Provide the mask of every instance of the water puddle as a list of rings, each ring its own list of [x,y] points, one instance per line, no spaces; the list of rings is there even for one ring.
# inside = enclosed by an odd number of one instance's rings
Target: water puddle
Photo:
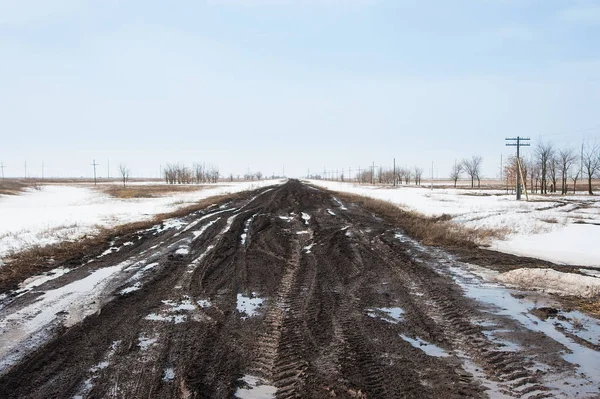
[[[270,385],[266,385],[263,380],[258,377],[247,375],[242,378],[244,385],[245,386],[239,387],[235,393],[235,397],[242,399],[274,399],[277,389],[276,387]]]
[[[375,308],[367,309],[367,315],[373,318],[377,318],[387,322],[396,324],[403,320],[404,310],[398,307],[390,307],[388,308]]]
[[[445,350],[418,337],[414,338],[411,338],[405,335],[401,334],[400,333],[400,337],[404,340],[408,342],[414,347],[421,350],[430,356],[437,357],[446,357],[450,356]]]

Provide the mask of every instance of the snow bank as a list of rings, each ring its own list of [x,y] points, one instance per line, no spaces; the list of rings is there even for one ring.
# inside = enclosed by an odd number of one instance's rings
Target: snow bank
[[[90,188],[72,185],[53,185],[43,186],[42,190],[32,190],[16,196],[0,196],[0,266],[2,257],[13,251],[19,251],[33,245],[49,245],[65,240],[73,240],[88,234],[95,234],[99,227],[109,228],[122,224],[148,219],[157,214],[170,212],[208,197],[249,190],[282,183],[284,181],[259,181],[253,182],[229,183],[190,192],[177,192],[160,198],[141,198],[121,199],[111,197],[99,191]]]
[[[598,278],[571,273],[565,273],[556,271],[552,269],[536,269],[522,268],[497,275],[495,280],[508,284],[529,289],[537,289],[549,292],[557,293],[563,295],[570,295],[588,298],[600,295],[600,279]]]

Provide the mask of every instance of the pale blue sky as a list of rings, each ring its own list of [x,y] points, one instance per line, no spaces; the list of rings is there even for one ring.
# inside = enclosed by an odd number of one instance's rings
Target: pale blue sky
[[[437,175],[446,177],[454,160],[476,154],[484,156],[484,174],[493,177],[499,172],[500,154],[514,150],[504,147],[504,137],[518,135],[579,147],[583,138],[600,138],[600,1],[518,0],[279,0],[134,1],[0,0],[0,158],[7,176],[22,176],[25,159],[31,176],[40,176],[42,160],[46,166],[46,175],[90,176],[92,158],[101,164],[99,173],[106,175],[107,158],[114,167],[121,161],[131,167],[134,176],[158,176],[160,163],[202,161],[219,166],[222,174],[243,174],[248,168],[268,174],[280,172],[284,163],[287,175],[297,176],[316,171],[381,164],[419,165],[428,171],[433,160]]]

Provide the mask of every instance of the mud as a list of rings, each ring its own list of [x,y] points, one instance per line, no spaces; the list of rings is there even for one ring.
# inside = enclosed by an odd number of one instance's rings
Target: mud
[[[582,371],[563,357],[566,347],[550,336],[531,329],[514,318],[490,310],[490,305],[467,296],[448,269],[459,266],[440,249],[421,246],[388,222],[350,203],[343,203],[319,189],[291,181],[281,186],[249,192],[247,197],[207,209],[121,239],[114,250],[23,293],[1,298],[0,319],[5,338],[0,338],[0,398],[371,398],[596,397],[598,386],[568,383]],[[82,298],[82,307],[67,307],[35,330],[28,324],[37,316],[25,311],[60,289],[118,265],[115,272],[99,285],[97,296]],[[547,382],[555,379],[565,380],[562,388]],[[487,253],[486,262],[493,264],[492,254]],[[23,313],[25,320],[16,320],[14,315]],[[505,262],[519,263],[513,256]]]

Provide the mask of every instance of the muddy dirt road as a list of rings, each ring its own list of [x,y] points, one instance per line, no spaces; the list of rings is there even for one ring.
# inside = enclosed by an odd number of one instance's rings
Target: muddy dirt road
[[[115,241],[111,250],[79,267],[57,269],[53,274],[23,285],[21,290],[0,298],[0,398],[330,398],[597,397],[600,360],[596,323],[569,313],[543,309],[549,298],[518,293],[480,280],[485,270],[459,262],[442,250],[422,246],[391,225],[351,203],[343,203],[330,194],[294,180],[285,184],[248,193],[247,197],[215,206]],[[587,329],[573,329],[585,321]]]

